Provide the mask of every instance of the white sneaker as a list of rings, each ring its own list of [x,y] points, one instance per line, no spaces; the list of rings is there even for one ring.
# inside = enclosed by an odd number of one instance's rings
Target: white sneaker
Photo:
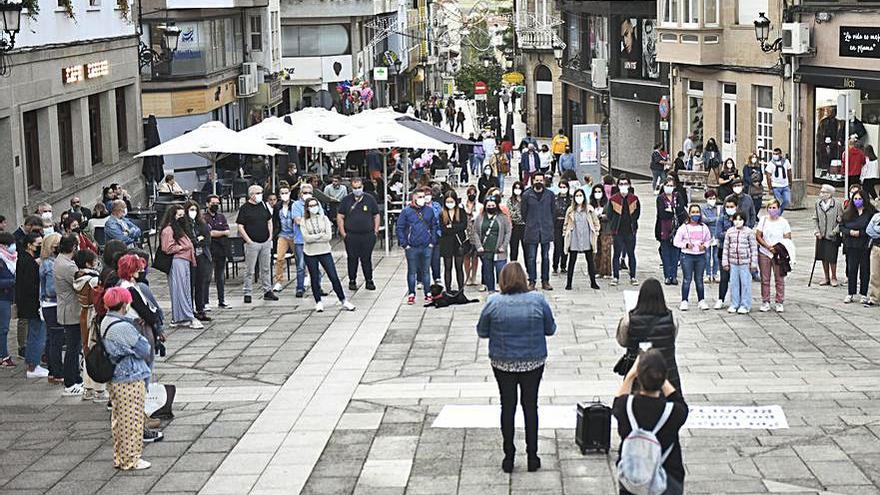
[[[282,290],[282,286],[280,283],[276,283],[273,288],[273,291],[276,292],[281,292]]]
[[[863,304],[867,304],[869,300],[867,296],[861,296],[860,301]]]
[[[748,308],[744,307],[739,307],[737,311],[738,314],[749,314],[750,312],[750,310]]]
[[[82,383],[78,383],[64,389],[61,396],[70,397],[74,397],[82,395],[84,389]]]
[[[194,329],[203,329],[204,325],[199,320],[194,318],[188,324],[189,328]]]
[[[784,311],[784,307],[782,303],[778,303],[777,305],[776,303],[775,311],[778,313],[783,313]]]
[[[342,308],[348,311],[354,311],[356,308],[356,306],[347,300],[343,300],[345,301],[342,301]]]
[[[763,302],[760,308],[761,313],[762,312],[766,312],[770,311],[771,307],[770,303],[768,302]]]
[[[735,307],[733,306],[729,306],[731,307],[728,307],[727,312],[733,314],[731,313],[735,313],[739,310]]]
[[[324,310],[324,306],[323,302],[320,301],[316,303],[315,307],[315,311],[318,312],[323,312]]]
[[[619,284],[619,279],[615,278],[614,277],[610,283],[611,286],[618,286]]]
[[[723,309],[723,300],[717,300],[713,307],[716,311],[717,310]]]
[[[700,300],[698,303],[698,308],[701,310],[708,310],[709,308],[708,302],[707,304],[705,300]]]
[[[150,468],[151,467],[151,463],[143,459],[139,459],[137,463],[133,469],[136,470],[145,470]]]
[[[853,302],[854,296],[852,295],[847,295],[844,299],[844,304],[848,304]]]
[[[26,371],[26,377],[30,379],[31,378],[44,378],[48,377],[48,370],[38,365],[33,371]]]
[[[105,390],[101,391],[95,391],[94,396],[92,400],[95,403],[107,403],[109,400],[109,393]]]
[[[84,401],[90,401],[94,399],[96,395],[96,390],[92,389],[85,388],[80,398]]]
[[[680,310],[683,311],[687,311],[689,307],[688,301],[681,301],[680,306]]]
[[[203,310],[203,311],[207,313],[207,312],[211,312],[213,308],[208,304],[205,304]]]

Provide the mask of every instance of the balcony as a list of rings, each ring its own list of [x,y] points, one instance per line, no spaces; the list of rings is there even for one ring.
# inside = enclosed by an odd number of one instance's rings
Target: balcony
[[[559,17],[543,16],[539,17],[532,14],[521,13],[517,19],[516,28],[517,47],[524,50],[553,50],[554,47],[564,46],[557,33],[557,27],[563,23]]]
[[[719,28],[700,28],[666,27],[662,26],[657,28],[658,34],[658,41],[657,60],[661,62],[691,65],[714,65],[724,63],[724,47],[721,42],[723,30]]]

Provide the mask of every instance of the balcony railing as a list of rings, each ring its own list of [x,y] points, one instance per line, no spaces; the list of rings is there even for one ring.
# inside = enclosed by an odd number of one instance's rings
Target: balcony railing
[[[527,13],[520,13],[516,23],[516,32],[518,48],[524,49],[541,50],[551,50],[555,47],[562,46],[562,42],[557,33],[557,28],[562,24],[562,20],[558,17],[554,16],[537,16]]]

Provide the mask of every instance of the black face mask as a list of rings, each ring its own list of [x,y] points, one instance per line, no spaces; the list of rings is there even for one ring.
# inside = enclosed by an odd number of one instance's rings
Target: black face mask
[[[537,192],[541,192],[544,188],[544,184],[542,183],[535,183],[533,187]]]
[[[488,213],[493,215],[497,213],[498,212],[498,208],[496,207],[490,207],[492,208],[487,207],[486,209]]]
[[[209,206],[209,211],[212,213],[217,213],[219,210],[219,205],[213,205],[213,204]]]
[[[470,194],[467,196],[469,201],[475,201],[476,199],[476,195],[472,194]]]

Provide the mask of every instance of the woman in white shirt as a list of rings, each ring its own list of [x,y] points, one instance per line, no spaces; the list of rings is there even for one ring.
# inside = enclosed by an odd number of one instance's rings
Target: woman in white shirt
[[[305,209],[301,227],[304,243],[305,264],[308,268],[313,296],[316,302],[315,312],[323,312],[324,308],[320,283],[319,266],[323,268],[344,310],[353,311],[357,308],[347,300],[338,276],[331,250],[332,226],[328,217],[324,215],[320,203],[313,197],[305,201]]]
[[[878,199],[877,185],[880,184],[880,165],[878,165],[878,158],[872,146],[868,144],[865,148],[865,154],[867,161],[862,170],[860,180],[871,201]]]
[[[547,174],[551,167],[554,156],[546,144],[542,146],[541,151],[538,153],[540,162],[540,167],[543,172]]]
[[[776,250],[776,245],[784,239],[791,239],[791,228],[787,220],[781,216],[782,211],[778,200],[774,198],[769,201],[767,207],[768,215],[761,218],[756,228],[756,236],[759,247],[758,261],[761,277],[762,312],[770,311],[771,281],[771,271],[775,282],[776,298],[776,311],[780,313],[784,311],[783,307],[785,290],[785,279],[778,266],[772,261]]]

